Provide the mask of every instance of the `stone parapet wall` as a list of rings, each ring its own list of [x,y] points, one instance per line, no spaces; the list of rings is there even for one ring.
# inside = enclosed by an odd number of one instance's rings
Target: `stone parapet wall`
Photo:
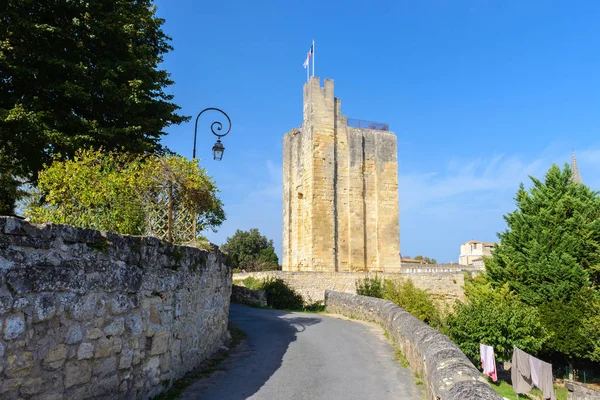
[[[490,386],[484,377],[454,343],[444,335],[389,301],[346,293],[327,291],[325,295],[326,311],[353,318],[377,323],[383,326],[391,339],[403,352],[410,364],[411,368],[422,376],[428,399],[437,400],[498,400],[502,399]]]
[[[175,381],[217,351],[226,339],[228,314],[231,291],[231,271],[216,248],[209,252],[193,248],[165,244],[154,238],[125,236],[62,225],[37,225],[12,218],[0,217],[0,399],[79,399],[94,398],[127,399],[147,399],[169,388]]]
[[[582,383],[573,381],[565,381],[565,386],[568,391],[568,400],[600,400],[600,390],[591,388]]]
[[[257,279],[261,279],[269,277],[276,277],[282,279],[304,297],[304,299],[312,302],[324,300],[325,290],[330,290],[348,293],[356,293],[356,280],[377,276],[382,278],[395,279],[411,279],[417,288],[429,290],[437,304],[452,306],[456,300],[464,300],[464,276],[462,271],[441,271],[426,272],[409,271],[397,273],[338,272],[299,272],[277,271],[261,271],[263,272],[239,273],[233,275],[233,281],[239,281],[251,276]]]

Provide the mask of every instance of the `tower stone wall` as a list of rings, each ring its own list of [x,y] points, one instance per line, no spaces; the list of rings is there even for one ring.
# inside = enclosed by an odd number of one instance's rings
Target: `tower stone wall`
[[[326,79],[322,88],[318,77],[313,77],[304,86],[304,109],[302,126],[287,133],[283,140],[283,271],[381,271],[392,272],[400,269],[400,251],[398,195],[397,150],[396,136],[392,132],[379,130],[349,127],[347,119],[341,112],[341,100],[334,97],[334,85],[332,80]]]

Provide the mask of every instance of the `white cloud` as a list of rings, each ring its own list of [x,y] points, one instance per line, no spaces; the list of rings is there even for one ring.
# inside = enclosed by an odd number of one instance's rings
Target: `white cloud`
[[[445,170],[421,172],[399,171],[399,190],[401,214],[401,249],[403,254],[413,255],[422,254],[435,257],[440,261],[457,260],[460,243],[472,239],[487,240],[496,240],[496,233],[506,229],[502,216],[515,208],[514,197],[521,182],[528,186],[530,182],[529,175],[542,179],[553,162],[561,166],[572,159],[570,152],[554,153],[549,149],[536,157],[493,155],[489,157],[468,158],[462,159],[454,157],[447,163]],[[576,154],[583,181],[593,189],[598,189],[600,182],[600,150],[590,149]]]

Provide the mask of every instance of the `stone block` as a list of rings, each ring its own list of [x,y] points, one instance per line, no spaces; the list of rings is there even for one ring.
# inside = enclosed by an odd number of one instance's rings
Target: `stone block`
[[[16,218],[3,218],[4,226],[4,233],[10,235],[19,235],[21,236],[26,234],[24,226],[25,225],[24,221],[20,220]]]
[[[66,343],[69,344],[75,344],[80,343],[83,339],[84,335],[83,334],[83,330],[80,325],[74,325],[70,326],[66,336]]]
[[[128,316],[125,323],[127,329],[132,337],[136,337],[141,335],[143,332],[143,326],[142,319],[141,315],[137,314],[133,314],[133,315]]]
[[[103,331],[97,328],[93,328],[95,329],[88,330],[85,335],[86,339],[91,340],[99,339],[100,338],[104,336],[104,335]]]
[[[20,312],[27,308],[30,304],[29,300],[26,298],[23,297],[15,299],[15,300],[12,307],[12,311],[15,312]]]
[[[160,356],[160,367],[161,371],[169,371],[171,367],[170,358],[171,358],[169,353],[165,353]]]
[[[41,378],[29,378],[24,380],[20,390],[20,393],[24,395],[29,396],[36,394],[42,391],[45,381]]]
[[[81,343],[77,351],[77,359],[80,360],[86,359],[90,359],[93,357],[94,351],[94,347],[92,343],[86,342],[85,343]]]
[[[13,304],[13,297],[10,293],[10,292],[7,291],[0,294],[0,315],[3,314],[10,312]]]
[[[57,303],[56,298],[54,294],[45,293],[35,297],[33,305],[33,321],[35,323],[49,320],[56,315],[57,309]]]
[[[43,359],[44,369],[49,370],[55,370],[61,367],[64,363],[67,357],[68,350],[64,343],[55,347],[49,351]]]
[[[90,381],[92,374],[92,370],[91,363],[86,360],[80,360],[78,361],[70,361],[66,363],[64,373],[65,371],[64,386],[66,390],[72,386],[82,384]]]
[[[124,349],[121,353],[121,357],[119,363],[119,369],[127,369],[131,367],[133,359],[133,350],[129,349]]]
[[[25,322],[23,314],[19,312],[19,314],[8,315],[4,321],[4,333],[3,338],[8,341],[15,339],[25,331]]]
[[[116,398],[119,390],[119,382],[117,374],[106,377],[100,380],[96,383],[95,388],[94,394],[102,396],[108,398]],[[114,393],[114,396],[109,395]]]
[[[144,374],[152,385],[156,385],[159,381],[160,369],[160,356],[155,356],[146,360],[144,364],[143,371]]]
[[[8,356],[5,362],[6,368],[4,372],[7,377],[12,378],[20,377],[24,377],[28,376],[32,369],[34,365],[33,356],[33,352],[20,352],[20,353]]]
[[[96,345],[96,351],[94,355],[95,358],[99,358],[108,357],[109,355],[117,353],[120,349],[121,344],[121,340],[113,337],[111,338],[103,338],[99,339]]]
[[[110,324],[106,327],[105,327],[104,331],[105,335],[110,336],[118,336],[124,333],[124,319],[122,318],[117,318]]]
[[[110,311],[113,315],[120,315],[127,311],[131,306],[130,300],[128,296],[123,294],[116,294],[110,301],[109,305]]]
[[[117,373],[117,360],[116,356],[109,357],[97,360],[94,360],[93,365],[93,376],[99,375],[100,376],[104,376]]]
[[[144,351],[140,350],[134,350],[132,362],[132,365],[137,365],[144,359],[145,353]]]
[[[169,342],[171,335],[169,332],[158,332],[152,339],[150,351],[150,355],[158,355],[166,352],[169,346]]]

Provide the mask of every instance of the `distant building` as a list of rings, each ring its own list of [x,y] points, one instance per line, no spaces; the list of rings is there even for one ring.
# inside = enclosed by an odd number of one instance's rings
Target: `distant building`
[[[495,242],[485,242],[474,240],[470,241],[462,244],[461,243],[459,260],[459,264],[464,265],[472,265],[479,266],[483,267],[483,256],[491,256],[491,252],[494,247]]]
[[[404,264],[424,264],[424,261],[422,260],[415,260],[410,257],[411,256],[402,257],[401,255],[401,263]]]
[[[572,171],[571,182],[583,183],[582,182],[581,176],[580,174],[575,155],[574,151],[573,150],[572,155],[571,169]]]

